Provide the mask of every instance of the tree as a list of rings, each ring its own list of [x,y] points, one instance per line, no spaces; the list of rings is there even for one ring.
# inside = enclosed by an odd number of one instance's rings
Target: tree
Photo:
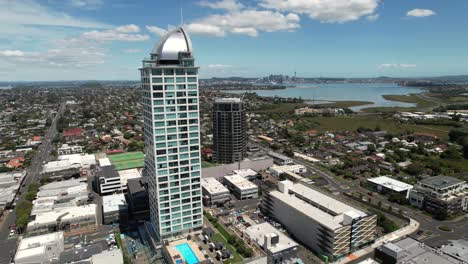
[[[425,170],[425,167],[423,165],[416,163],[414,163],[410,165],[404,170],[409,174],[415,176],[417,176],[423,174]]]
[[[382,204],[382,201],[379,201],[378,203],[378,207],[381,208]]]

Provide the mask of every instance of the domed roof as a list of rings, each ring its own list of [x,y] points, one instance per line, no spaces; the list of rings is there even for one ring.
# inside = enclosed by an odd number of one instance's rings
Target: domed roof
[[[169,32],[164,36],[160,40],[158,44],[152,49],[152,54],[157,54],[159,60],[178,60],[179,58],[178,56],[179,52],[192,52],[192,46],[191,41],[189,36],[182,27],[173,30]]]

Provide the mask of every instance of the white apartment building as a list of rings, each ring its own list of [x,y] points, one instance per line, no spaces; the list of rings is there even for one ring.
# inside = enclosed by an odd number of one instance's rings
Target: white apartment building
[[[258,186],[246,179],[239,175],[235,174],[236,175],[232,175],[224,176],[224,183],[232,192],[237,199],[242,200],[256,198],[258,198]]]
[[[183,28],[179,27],[169,32],[161,38],[150,54],[151,58],[143,60],[143,65],[140,69],[143,94],[144,133],[146,150],[145,163],[143,175],[148,183],[150,214],[150,219],[156,234],[156,241],[171,239],[192,231],[201,229],[203,220],[202,209],[199,107],[198,84],[198,68],[195,64],[192,45],[189,35]]]
[[[203,202],[205,206],[215,206],[224,205],[225,203],[231,199],[229,190],[215,178],[203,178],[202,180],[202,184]]]

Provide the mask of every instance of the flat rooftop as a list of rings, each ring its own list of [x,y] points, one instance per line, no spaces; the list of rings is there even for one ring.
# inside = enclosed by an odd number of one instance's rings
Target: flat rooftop
[[[231,183],[233,185],[241,190],[257,189],[259,187],[253,183],[239,175],[227,175],[229,176],[224,176],[224,179]]]
[[[270,224],[266,222],[264,223],[248,227],[245,231],[246,234],[260,246],[263,248],[264,246],[264,241],[265,235],[274,234],[278,235],[279,241],[277,244],[273,245],[268,248],[264,248],[265,251],[269,251],[273,254],[292,248],[299,246],[296,242],[282,233]]]
[[[410,237],[407,237],[396,242],[385,244],[378,249],[384,252],[396,253],[398,256],[398,263],[426,264],[432,263],[443,264],[458,264],[461,262],[447,255],[443,254],[439,254],[432,248]]]
[[[215,102],[218,103],[240,103],[241,101],[241,99],[239,98],[219,98],[215,99]]]
[[[63,244],[64,235],[63,237],[63,232],[59,231],[61,232],[56,232],[42,235],[24,238],[21,240],[18,246],[18,250],[23,250],[49,244],[49,243],[53,243],[62,241]]]
[[[225,193],[229,193],[229,190],[215,178],[202,178],[201,182],[202,184],[203,189],[210,194],[213,195]]]
[[[239,170],[234,170],[233,173],[237,175],[239,175],[245,178],[248,177],[256,176],[258,173],[255,171],[251,169],[241,169]]]
[[[104,213],[113,212],[119,211],[122,207],[126,207],[127,205],[124,194],[120,193],[120,194],[109,195],[105,196],[102,197],[102,203],[103,211]]]
[[[450,240],[448,244],[442,246],[441,249],[443,252],[456,258],[467,263],[468,263],[468,240],[464,240],[460,239],[461,240]]]
[[[380,185],[397,192],[400,192],[409,190],[413,188],[413,186],[386,176],[379,176],[381,177],[371,178],[367,180],[367,181]]]
[[[41,226],[45,224],[51,223],[55,223],[58,219],[64,220],[79,219],[89,217],[95,217],[97,212],[96,213],[97,204],[90,204],[83,206],[69,207],[61,209],[54,210],[36,214],[34,220],[28,223],[28,228],[34,228],[34,226]]]
[[[295,194],[288,194],[277,191],[270,192],[270,195],[274,197],[298,211],[331,230],[335,230],[347,225],[343,223],[345,214],[353,218],[358,217],[364,217],[368,215],[360,210],[310,188],[299,183],[292,185],[289,191]],[[298,198],[299,195],[302,198]]]
[[[436,189],[444,189],[452,186],[455,185],[463,183],[464,181],[453,177],[445,176],[434,176],[436,177],[432,177],[425,179],[419,181],[418,184],[421,184],[430,186]]]

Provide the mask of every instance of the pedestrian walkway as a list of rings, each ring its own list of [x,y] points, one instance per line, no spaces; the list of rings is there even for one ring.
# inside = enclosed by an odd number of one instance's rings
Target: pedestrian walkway
[[[352,253],[346,257],[338,260],[332,263],[339,264],[344,264],[362,257],[369,254],[373,252],[375,248],[379,247],[384,244],[389,242],[394,241],[405,236],[407,236],[415,232],[419,229],[419,222],[415,221],[415,220],[410,218],[410,221],[408,225],[391,233],[390,233],[379,238],[371,245],[367,247]]]

